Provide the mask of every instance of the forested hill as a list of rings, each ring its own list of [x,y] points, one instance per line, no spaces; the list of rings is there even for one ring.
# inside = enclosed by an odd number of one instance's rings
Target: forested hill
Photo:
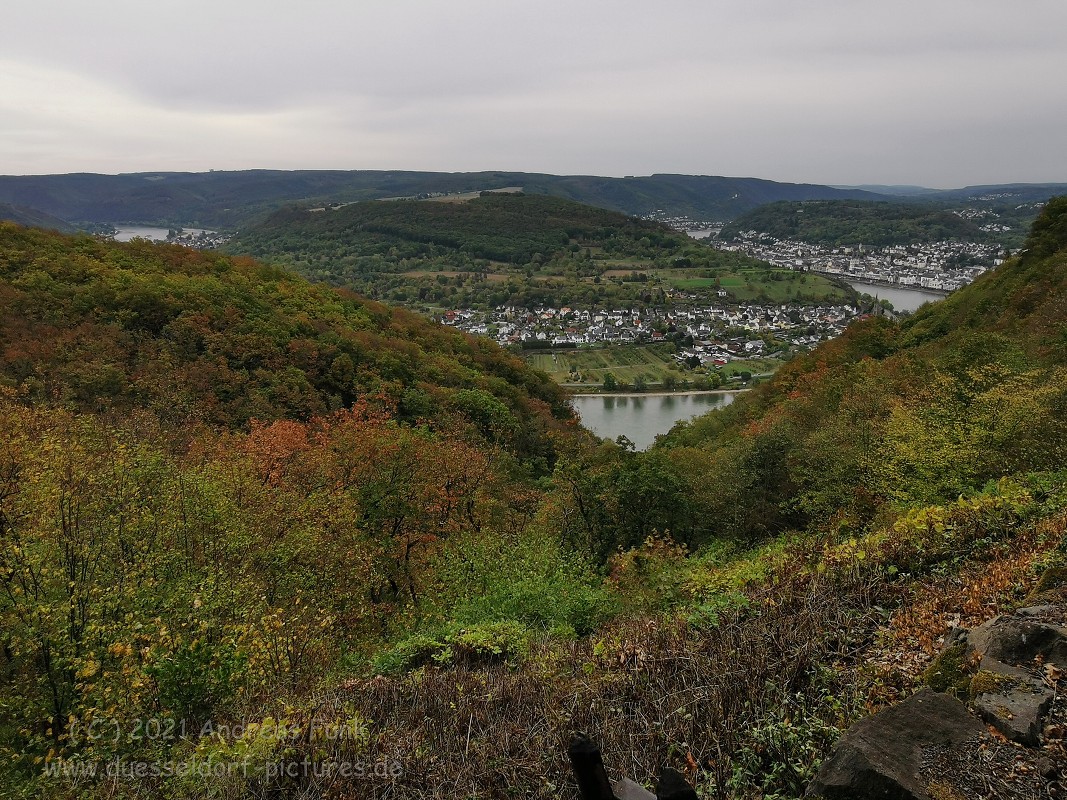
[[[996,240],[994,236],[980,229],[978,224],[937,206],[882,202],[832,200],[815,202],[782,202],[770,203],[748,212],[735,219],[722,230],[721,237],[727,240],[737,239],[742,231],[753,231],[780,239],[789,239],[830,246],[858,246],[880,247],[952,240],[983,242]]]
[[[660,225],[580,203],[546,196],[504,193],[488,193],[465,202],[403,201],[368,201],[325,210],[287,209],[274,214],[264,222],[243,231],[230,248],[262,258],[289,257],[294,263],[318,261],[327,257],[378,256],[383,265],[391,254],[401,258],[444,257],[460,252],[472,258],[525,266],[537,256],[544,259],[575,246],[612,246],[620,256],[638,251],[642,237],[647,245],[676,246],[687,242],[685,236]]]
[[[14,222],[22,225],[42,228],[66,232],[71,232],[75,230],[74,226],[52,215],[32,209],[24,208],[5,203],[0,203],[0,220]]]
[[[120,244],[0,224],[0,380],[34,402],[55,402],[85,410],[148,410],[173,423],[192,421],[233,428],[246,427],[250,420],[305,419],[349,406],[360,397],[381,395],[402,421],[462,419],[507,440],[523,452],[544,454],[550,448],[544,433],[573,415],[556,385],[495,345],[434,324],[417,315],[309,283],[294,275],[244,259],[140,241]]]
[[[667,174],[656,174],[649,176],[610,178],[587,176],[541,176],[527,183],[528,191],[556,195],[629,214],[643,216],[658,212],[665,216],[686,216],[694,219],[719,221],[732,219],[747,210],[769,202],[784,200],[795,201],[840,198],[877,199],[878,195],[855,189],[840,189],[814,184],[795,184],[753,178]]]
[[[252,170],[199,173],[136,173],[117,175],[81,174],[38,176],[0,176],[0,201],[35,208],[65,220],[83,223],[131,222],[163,225],[241,227],[289,204],[315,205],[392,197],[460,193],[520,186],[527,193],[553,195],[633,215],[646,215],[656,211],[700,219],[724,220],[764,203],[780,200],[878,197],[860,190],[755,179],[681,175],[657,175],[627,178],[552,175],[516,172],[447,173],[399,171],[309,171]]]
[[[228,252],[252,255],[267,262],[289,267],[312,279],[341,285],[373,298],[428,307],[447,305],[458,307],[513,305],[518,307],[615,305],[628,307],[654,296],[640,280],[625,285],[620,277],[653,269],[680,268],[705,271],[763,266],[743,254],[720,251],[660,224],[560,198],[543,195],[488,192],[460,199],[369,201],[332,207],[286,209],[243,231],[225,247]]]
[[[1023,252],[951,297],[898,325],[883,318],[863,319],[719,412],[680,426],[648,452],[577,435],[558,389],[496,348],[248,260],[140,242],[122,245],[0,225],[0,796],[65,800],[330,796],[577,798],[562,745],[576,729],[595,732],[608,768],[649,786],[666,763],[718,800],[803,796],[820,762],[852,721],[909,697],[925,683],[970,702],[996,687],[960,651],[955,664],[937,657],[958,626],[975,627],[1005,610],[1029,607],[1062,626],[1067,587],[1067,198],[1049,201]],[[1067,708],[1051,699],[1039,747],[1017,747],[989,737],[963,753],[937,745],[936,780],[921,796],[986,796],[985,775],[1014,773],[1016,790],[996,794],[1006,800],[1048,797],[1062,784]],[[1042,654],[1019,662],[1053,698],[1067,691],[1063,671]],[[398,768],[350,778],[329,766],[380,764]]]
[[[970,286],[952,294],[943,301],[922,309],[904,324],[902,342],[913,347],[926,342],[944,348],[974,332],[984,332],[1010,338],[1035,358],[1067,365],[1067,196],[1052,199],[1034,223],[1025,247],[1018,257],[999,269],[984,274]]]

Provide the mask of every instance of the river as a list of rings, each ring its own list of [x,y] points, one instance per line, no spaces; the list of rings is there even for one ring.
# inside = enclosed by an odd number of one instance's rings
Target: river
[[[115,240],[122,242],[129,241],[135,238],[141,238],[153,241],[164,241],[167,237],[168,233],[168,229],[155,227],[143,226],[134,226],[116,226]]]
[[[927,302],[934,302],[944,299],[945,294],[919,289],[887,286],[848,281],[850,285],[861,294],[865,293],[888,301],[893,304],[894,310],[911,312],[916,310],[923,304]]]
[[[666,433],[678,422],[730,404],[738,392],[696,392],[673,394],[590,395],[577,395],[571,400],[583,424],[599,437],[613,439],[623,434],[632,441],[638,450],[644,450],[652,445],[657,434]]]
[[[122,242],[130,241],[134,238],[141,238],[153,241],[166,241],[170,230],[164,228],[147,226],[125,225],[116,227],[115,240]],[[196,235],[202,232],[213,233],[215,232],[196,228],[182,228],[185,233]]]

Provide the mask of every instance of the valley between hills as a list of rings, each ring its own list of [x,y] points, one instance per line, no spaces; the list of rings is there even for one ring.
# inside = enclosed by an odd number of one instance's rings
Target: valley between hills
[[[667,766],[708,799],[899,796],[926,799],[1062,797],[1067,777],[1067,198],[1045,194],[1002,232],[989,221],[888,206],[858,190],[777,189],[804,204],[759,210],[770,183],[664,176],[637,179],[384,173],[200,175],[120,176],[0,179],[0,197],[25,216],[0,226],[0,796],[16,798],[579,797],[566,746],[578,730],[594,737],[611,778],[653,788]],[[748,227],[757,211],[767,239],[845,249],[843,205],[860,208],[866,241],[924,231],[940,242],[949,223],[991,243],[990,261],[944,299],[904,315],[834,279],[709,245],[635,213],[667,212]],[[583,430],[560,382],[638,386],[746,385],[730,406],[677,425],[642,452]],[[636,330],[630,348],[661,365],[593,364],[606,351],[536,338],[510,343],[464,332],[446,314],[503,309],[557,326],[557,312],[624,311],[614,331]],[[108,240],[83,228],[122,221],[235,229],[223,250]],[[400,197],[465,192],[463,202],[377,199]],[[690,316],[696,307],[721,310],[720,325]],[[1001,203],[992,192],[967,195],[972,203]],[[481,192],[523,185],[524,194]]]

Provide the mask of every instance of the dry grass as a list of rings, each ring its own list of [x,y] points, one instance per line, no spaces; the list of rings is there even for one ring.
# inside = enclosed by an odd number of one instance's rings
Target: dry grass
[[[265,756],[293,763],[394,763],[399,769],[395,778],[344,779],[304,773],[292,779],[252,777],[226,785],[217,782],[188,792],[188,797],[427,798],[519,798],[575,800],[577,794],[566,758],[566,745],[573,732],[586,731],[601,745],[609,774],[650,785],[664,765],[682,770],[710,799],[761,797],[759,782],[774,772],[772,790],[800,796],[810,771],[828,751],[835,733],[861,715],[910,691],[948,623],[974,625],[1022,599],[1033,584],[1040,555],[1061,543],[1067,523],[1063,517],[1030,525],[986,524],[961,512],[970,522],[934,549],[921,533],[905,531],[881,543],[889,562],[837,546],[824,550],[799,540],[781,552],[772,578],[744,588],[745,601],[721,612],[715,624],[689,622],[676,616],[614,622],[594,639],[566,643],[545,640],[521,666],[461,664],[450,668],[430,668],[399,678],[350,679],[289,715],[297,721],[340,722],[354,717],[366,722],[366,737],[322,742],[299,735]],[[909,564],[910,575],[890,573],[885,564]],[[957,553],[962,562],[945,562],[948,552]]]
[[[872,709],[895,700],[912,688],[933,657],[940,652],[949,633],[956,628],[973,628],[994,617],[1020,606],[1034,586],[1039,575],[1038,565],[1046,554],[1060,546],[1067,531],[1067,518],[1059,516],[1044,520],[990,549],[979,558],[956,571],[932,575],[924,580],[906,584],[897,608],[881,631],[877,647],[873,648],[867,659],[871,671],[885,684],[882,697],[872,694]]]
[[[547,648],[520,669],[499,666],[425,671],[404,678],[351,681],[322,701],[316,715],[340,718],[353,712],[373,722],[373,742],[358,757],[399,762],[404,773],[389,785],[394,798],[576,798],[565,753],[568,739],[575,730],[589,732],[601,745],[609,772],[648,783],[668,764],[687,772],[722,798],[733,766],[731,754],[747,740],[753,726],[797,693],[809,691],[827,675],[820,665],[851,661],[874,626],[867,586],[858,583],[845,590],[820,579],[799,577],[752,593],[750,607],[726,613],[715,627],[697,629],[680,620],[633,621],[616,625],[596,641]],[[304,785],[309,796],[366,797],[368,785]],[[357,756],[341,747],[327,757],[340,760]]]

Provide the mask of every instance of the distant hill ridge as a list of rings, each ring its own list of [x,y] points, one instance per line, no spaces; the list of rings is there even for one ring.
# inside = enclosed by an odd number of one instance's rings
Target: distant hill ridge
[[[290,206],[242,229],[224,250],[293,269],[314,280],[326,280],[378,299],[411,304],[428,310],[433,305],[463,307],[508,305],[535,309],[539,305],[586,307],[597,305],[631,306],[636,302],[653,301],[653,290],[637,278],[627,284],[618,274],[639,275],[650,269],[673,267],[697,270],[690,277],[712,270],[761,267],[760,263],[742,254],[716,250],[662,224],[566,199],[539,194],[486,192],[481,195],[443,202],[428,200],[365,201],[328,208]],[[663,299],[662,287],[655,287],[656,298]]]
[[[665,174],[623,178],[555,175],[517,172],[480,172],[458,173],[400,171],[249,170],[200,173],[154,172],[107,175],[85,173],[39,176],[0,176],[0,201],[40,210],[68,221],[238,227],[291,203],[321,204],[434,193],[457,193],[520,186],[529,194],[548,194],[638,216],[655,212],[708,220],[726,220],[764,203],[780,200],[879,198],[870,192],[816,185],[783,183],[763,179]]]
[[[796,240],[830,246],[868,245],[878,247],[949,240],[974,241],[992,241],[994,237],[983,231],[975,221],[962,218],[948,210],[927,204],[833,200],[814,202],[782,202],[770,203],[745,213],[723,228],[721,237],[728,240],[738,238],[741,232],[753,230],[780,239]]]

